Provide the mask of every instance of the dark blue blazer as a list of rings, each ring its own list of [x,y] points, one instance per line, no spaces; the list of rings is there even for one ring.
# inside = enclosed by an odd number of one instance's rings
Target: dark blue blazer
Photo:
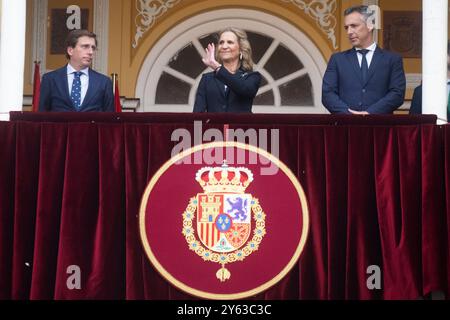
[[[405,92],[406,81],[401,57],[393,53],[382,49],[377,46],[372,58],[367,78],[364,84],[362,80],[360,68],[355,48],[342,52],[336,53],[332,55],[323,78],[322,91],[322,104],[332,113],[349,113],[348,108],[359,111],[366,111],[372,114],[386,114],[391,113],[396,109],[403,104]]]
[[[409,113],[412,114],[422,114],[422,85],[418,85],[414,90],[412,99]]]
[[[253,100],[257,93],[261,80],[261,76],[259,72],[247,72],[241,69],[234,74],[230,73],[223,66],[216,72],[211,72],[203,74],[198,88],[194,105],[193,112],[220,112],[251,113]],[[228,85],[226,91],[224,85]]]
[[[74,106],[70,98],[67,77],[67,65],[61,68],[43,75],[41,85],[40,92],[39,111],[51,111],[56,112],[77,111]],[[89,68],[89,84],[87,92],[80,109],[83,112],[89,111],[98,112],[106,111],[110,112],[114,112],[114,100],[111,81],[108,77]]]
[[[422,114],[422,85],[418,85],[414,90],[412,99],[409,113],[412,114]],[[447,111],[447,121],[450,121],[450,111],[448,108]]]

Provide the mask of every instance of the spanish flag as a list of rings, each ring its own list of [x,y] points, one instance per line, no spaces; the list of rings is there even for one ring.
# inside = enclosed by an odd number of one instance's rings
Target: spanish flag
[[[122,112],[122,108],[120,100],[119,87],[118,82],[118,78],[119,77],[115,76],[114,87],[114,98],[115,112]]]

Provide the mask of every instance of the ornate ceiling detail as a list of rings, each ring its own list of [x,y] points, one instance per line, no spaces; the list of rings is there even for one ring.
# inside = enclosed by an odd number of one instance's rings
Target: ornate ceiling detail
[[[281,0],[285,2],[290,3],[296,6],[303,11],[310,17],[315,20],[317,24],[321,29],[328,37],[331,41],[334,49],[337,49],[337,42],[335,33],[335,29],[337,24],[336,18],[334,14],[336,10],[337,5],[335,0],[313,0],[309,1],[297,0]]]
[[[143,35],[146,32],[152,27],[155,22],[155,20],[161,16],[168,11],[168,10],[181,1],[182,0],[136,0],[135,2],[138,13],[135,18],[136,32],[132,46],[134,48],[136,48],[140,39]]]
[[[305,12],[308,16],[315,20],[320,29],[326,34],[332,43],[334,49],[337,49],[337,42],[335,32],[337,21],[334,14],[337,7],[336,0],[281,0],[281,1],[293,4],[301,10]],[[136,8],[138,13],[135,18],[136,31],[132,47],[136,49],[139,41],[143,36],[154,24],[156,19],[160,17],[170,9],[182,0],[135,0]]]

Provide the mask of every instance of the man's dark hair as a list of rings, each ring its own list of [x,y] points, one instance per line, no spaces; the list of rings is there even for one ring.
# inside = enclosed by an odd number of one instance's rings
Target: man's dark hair
[[[92,38],[95,40],[95,44],[97,47],[97,41],[96,34],[84,29],[77,29],[70,31],[66,39],[66,48],[65,55],[67,59],[71,59],[67,52],[68,47],[75,48],[76,46],[79,38],[85,36]]]
[[[365,19],[363,20],[367,22],[368,18],[372,16],[374,12],[371,10],[370,10],[369,6],[365,5],[357,5],[359,6],[354,6],[347,8],[344,12],[344,16],[346,16],[352,13],[357,12],[361,14],[364,18]]]

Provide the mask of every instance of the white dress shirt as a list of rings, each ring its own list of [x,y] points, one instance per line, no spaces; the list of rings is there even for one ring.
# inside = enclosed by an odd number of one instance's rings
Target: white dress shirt
[[[83,102],[88,88],[89,82],[89,74],[88,70],[89,68],[88,67],[81,70],[79,71],[82,72],[82,73],[80,77],[81,87],[81,97],[80,104],[81,106]],[[71,95],[72,85],[74,77],[74,73],[77,72],[69,63],[67,66],[67,76],[68,80],[69,96]]]
[[[370,67],[371,61],[373,57],[375,49],[376,49],[376,43],[374,42],[373,44],[366,48],[365,49],[369,50],[366,54],[366,58],[369,69]],[[357,56],[359,64],[360,68],[361,67],[362,59],[362,54],[358,53]],[[355,48],[358,51],[359,50],[363,48]]]

